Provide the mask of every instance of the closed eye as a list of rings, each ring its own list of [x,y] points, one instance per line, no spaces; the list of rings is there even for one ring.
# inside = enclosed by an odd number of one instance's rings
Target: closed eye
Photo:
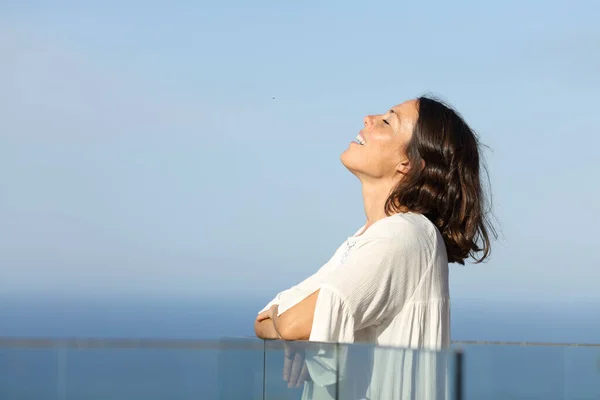
[[[383,122],[388,125],[390,125],[390,123],[385,119],[383,119]]]

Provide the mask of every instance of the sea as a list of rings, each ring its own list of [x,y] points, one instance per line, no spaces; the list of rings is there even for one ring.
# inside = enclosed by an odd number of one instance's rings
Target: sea
[[[192,349],[157,348],[68,349],[60,348],[0,348],[0,400],[64,400],[121,399],[125,400],[178,399],[300,399],[302,390],[288,387],[282,378],[283,352],[276,348],[267,355],[261,350],[234,347],[224,350],[222,343],[253,343],[253,321],[257,311],[269,299],[242,297],[227,301],[215,298],[104,298],[56,296],[0,296],[0,337],[47,338],[163,339],[205,341],[207,347]],[[536,303],[489,301],[482,299],[453,300],[452,317],[452,336],[454,341],[489,341],[571,343],[578,346],[471,344],[458,343],[452,347],[463,351],[464,399],[593,399],[600,400],[600,346],[587,346],[600,341],[600,304],[592,302],[565,302]]]

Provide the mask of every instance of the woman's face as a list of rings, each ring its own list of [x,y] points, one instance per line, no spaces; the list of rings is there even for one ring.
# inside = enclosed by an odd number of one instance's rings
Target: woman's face
[[[399,173],[403,174],[407,172],[409,168],[406,150],[411,138],[418,116],[418,100],[410,100],[392,108],[384,114],[367,116],[364,120],[364,127],[357,136],[357,140],[351,143],[347,150],[342,153],[341,158],[343,165],[361,180],[396,179]]]

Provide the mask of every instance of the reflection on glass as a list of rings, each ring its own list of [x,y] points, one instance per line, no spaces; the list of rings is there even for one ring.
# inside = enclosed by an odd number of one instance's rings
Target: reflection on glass
[[[295,399],[306,398],[312,390],[315,373],[310,371],[310,360],[312,355],[320,351],[336,352],[336,344],[322,344],[311,342],[299,342],[265,341],[265,399]],[[330,370],[333,374],[333,380],[327,389],[335,393],[336,379],[335,370]]]
[[[452,353],[408,350],[377,347],[370,345],[345,345],[305,342],[288,343],[269,340],[266,344],[265,367],[265,399],[374,399],[426,399],[439,400],[451,398]]]

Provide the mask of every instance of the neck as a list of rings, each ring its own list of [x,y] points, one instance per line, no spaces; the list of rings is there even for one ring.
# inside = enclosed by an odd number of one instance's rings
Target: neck
[[[362,190],[364,206],[367,221],[366,223],[365,230],[367,229],[376,222],[386,217],[385,208],[385,204],[389,196],[397,182],[380,182],[374,183],[362,182]]]

